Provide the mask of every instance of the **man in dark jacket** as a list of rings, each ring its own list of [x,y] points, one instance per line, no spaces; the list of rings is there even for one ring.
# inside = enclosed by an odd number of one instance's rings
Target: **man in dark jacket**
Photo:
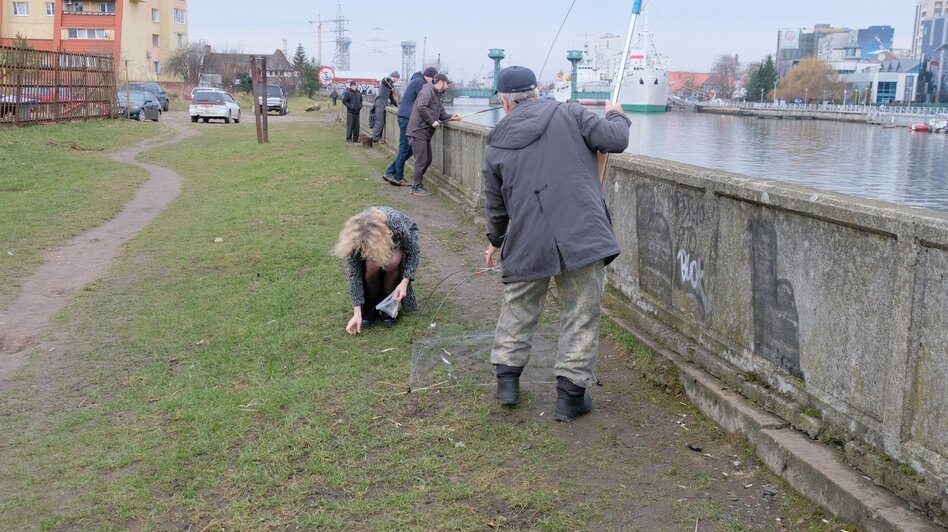
[[[411,190],[412,195],[427,196],[431,194],[423,185],[424,175],[431,163],[430,143],[435,131],[444,121],[460,119],[459,115],[450,115],[444,111],[443,102],[443,94],[447,89],[450,83],[446,75],[438,73],[434,76],[431,83],[425,85],[421,90],[416,100],[410,116],[406,135],[409,140],[415,159],[413,170],[413,184]]]
[[[329,96],[332,102],[332,105],[335,106],[337,105],[337,101],[339,97],[339,95],[335,88],[333,89],[330,94]]]
[[[413,74],[409,83],[403,94],[402,100],[398,108],[397,119],[400,134],[398,151],[395,159],[382,176],[384,180],[395,186],[407,186],[408,182],[404,178],[404,169],[407,159],[412,156],[410,144],[406,135],[409,119],[417,97],[421,89],[432,81],[433,77],[439,72],[433,67],[428,67],[424,71]]]
[[[381,79],[379,92],[374,101],[374,109],[375,119],[373,127],[373,141],[378,142],[382,140],[386,118],[385,107],[389,102],[394,106],[399,105],[395,96],[395,84],[400,79],[400,75],[397,71],[393,71],[389,77]]]
[[[350,82],[349,89],[343,94],[342,102],[347,110],[347,119],[346,138],[347,142],[357,142],[360,129],[359,116],[363,103],[362,95],[358,90],[356,82]]]
[[[501,245],[505,291],[491,356],[497,375],[497,397],[502,404],[513,405],[519,401],[519,377],[530,356],[532,337],[540,317],[550,278],[555,278],[562,303],[560,339],[554,373],[557,378],[557,397],[554,419],[567,422],[591,411],[591,398],[585,389],[597,382],[594,372],[598,346],[600,308],[605,279],[605,266],[620,253],[598,179],[597,151],[619,153],[628,146],[630,121],[617,105],[607,104],[605,117],[600,117],[581,106],[537,98],[535,74],[527,68],[514,66],[503,69],[498,77],[498,93],[506,115],[488,135],[483,172],[483,187],[490,244],[485,253],[487,267],[495,267],[494,254]]]

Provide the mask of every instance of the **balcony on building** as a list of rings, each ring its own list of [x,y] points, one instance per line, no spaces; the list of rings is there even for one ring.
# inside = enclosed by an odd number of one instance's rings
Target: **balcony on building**
[[[116,12],[116,1],[91,1],[69,0],[64,0],[62,4],[62,11],[64,16],[70,16],[74,15],[83,16],[115,16]]]
[[[115,2],[83,2],[68,0],[63,2],[62,23],[62,28],[92,28],[115,29],[116,23]]]

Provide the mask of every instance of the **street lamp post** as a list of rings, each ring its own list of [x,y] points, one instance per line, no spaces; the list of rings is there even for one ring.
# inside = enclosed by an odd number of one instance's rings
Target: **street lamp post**
[[[762,86],[761,91],[760,102],[762,103],[765,89]]]
[[[806,86],[805,91],[804,105],[807,105],[808,101],[808,86],[807,88]]]
[[[774,89],[773,104],[776,105],[777,101],[777,82],[775,81],[774,85]]]
[[[848,91],[848,89],[844,89],[844,92],[843,105],[846,105],[847,101]]]

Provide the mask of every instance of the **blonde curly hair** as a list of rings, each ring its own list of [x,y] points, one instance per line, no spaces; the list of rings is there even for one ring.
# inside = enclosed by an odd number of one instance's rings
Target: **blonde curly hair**
[[[334,253],[338,257],[346,257],[353,255],[378,264],[384,269],[388,262],[395,247],[392,234],[387,224],[388,219],[384,212],[376,208],[369,208],[347,220],[340,234]]]

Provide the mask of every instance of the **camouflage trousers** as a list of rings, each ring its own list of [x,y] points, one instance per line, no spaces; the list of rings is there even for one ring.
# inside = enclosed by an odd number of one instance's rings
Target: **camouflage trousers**
[[[605,283],[605,267],[601,260],[571,272],[567,272],[561,260],[561,274],[555,277],[559,298],[561,302],[559,335],[554,375],[565,377],[577,385],[588,388],[597,382],[595,373],[600,327],[601,302]],[[550,281],[549,277],[532,281],[514,282],[505,285],[502,309],[497,324],[490,362],[510,366],[525,366],[529,360],[533,337],[541,316]]]

